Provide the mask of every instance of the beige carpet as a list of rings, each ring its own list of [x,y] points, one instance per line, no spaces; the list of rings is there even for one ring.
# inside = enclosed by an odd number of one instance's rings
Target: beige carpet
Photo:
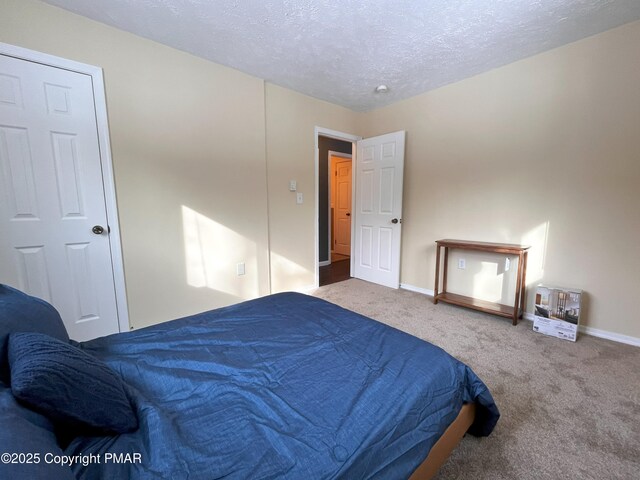
[[[438,345],[471,367],[489,387],[501,412],[501,419],[491,436],[485,438],[465,437],[439,475],[437,479],[640,479],[640,348],[583,335],[574,343],[534,333],[531,322],[525,320],[514,326],[506,319],[445,304],[432,305],[431,297],[403,290],[395,290],[353,279],[319,288],[314,295],[368,316]]]

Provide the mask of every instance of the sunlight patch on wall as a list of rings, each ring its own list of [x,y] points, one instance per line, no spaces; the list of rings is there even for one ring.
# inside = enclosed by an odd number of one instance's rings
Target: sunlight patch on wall
[[[503,255],[484,255],[480,261],[474,261],[474,255],[467,252],[467,273],[473,273],[473,279],[471,287],[471,297],[512,306],[514,300],[517,282],[518,256],[509,256],[510,262],[508,269],[505,261],[507,257]],[[526,284],[530,286],[539,284],[543,280],[549,230],[549,221],[540,224],[523,234],[519,243],[523,245],[529,245],[526,276]]]
[[[199,288],[205,287],[242,298],[253,298],[259,296],[257,268],[257,248],[256,243],[207,217],[183,205],[182,211],[187,283],[191,286]],[[245,263],[245,275],[238,275],[238,263]]]
[[[526,281],[527,285],[535,285],[541,282],[543,278],[546,258],[550,222],[546,221],[528,231],[522,237],[521,243],[525,245],[530,245],[527,264]]]
[[[271,257],[271,264],[273,271],[278,272],[278,276],[272,280],[272,293],[291,290],[296,291],[304,291],[313,285],[314,277],[313,272],[303,267],[297,263],[279,254],[272,252]]]
[[[505,282],[505,272],[499,268],[499,262],[503,259],[495,261],[483,261],[479,262],[479,267],[478,271],[474,273],[473,288],[472,297],[492,302],[504,303],[504,290],[509,282],[507,278]]]

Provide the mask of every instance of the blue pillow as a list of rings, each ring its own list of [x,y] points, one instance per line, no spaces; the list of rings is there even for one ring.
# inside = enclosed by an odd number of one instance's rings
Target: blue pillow
[[[6,455],[0,463],[0,478],[11,479],[20,479],[25,478],[37,480],[48,480],[52,479],[69,480],[75,479],[69,466],[46,462],[45,455],[49,454],[52,456],[64,454],[57,443],[52,424],[43,416],[19,405],[12,394],[10,389],[0,386],[0,411],[2,416],[0,432],[0,452]],[[19,454],[26,454],[22,459]]]
[[[15,397],[22,403],[50,419],[55,425],[88,434],[100,434],[123,433],[136,429],[138,425],[137,418],[127,394],[127,387],[119,376],[103,362],[72,345],[39,333],[14,333],[9,336],[8,349],[9,362],[11,370],[11,389]]]
[[[59,339],[65,342],[69,342],[69,337],[59,314],[55,308],[45,301],[29,295],[8,286],[0,284],[0,382],[9,383],[9,368],[7,358],[7,340],[10,333],[17,332],[40,332]]]

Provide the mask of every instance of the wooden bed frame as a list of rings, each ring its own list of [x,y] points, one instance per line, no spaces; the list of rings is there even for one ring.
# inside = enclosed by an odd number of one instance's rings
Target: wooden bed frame
[[[458,415],[437,442],[433,446],[424,462],[419,466],[409,478],[409,480],[428,480],[432,478],[446,461],[454,449],[462,439],[474,420],[476,407],[475,404],[464,404]]]

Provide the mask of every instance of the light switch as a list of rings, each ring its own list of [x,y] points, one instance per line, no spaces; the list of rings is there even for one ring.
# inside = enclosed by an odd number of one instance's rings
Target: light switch
[[[238,276],[245,275],[245,263],[243,262],[237,264],[237,274]]]
[[[295,192],[297,189],[297,181],[295,180],[290,180],[289,185],[289,189],[291,192]]]
[[[303,193],[298,192],[296,196],[296,203],[299,204],[303,204]]]

